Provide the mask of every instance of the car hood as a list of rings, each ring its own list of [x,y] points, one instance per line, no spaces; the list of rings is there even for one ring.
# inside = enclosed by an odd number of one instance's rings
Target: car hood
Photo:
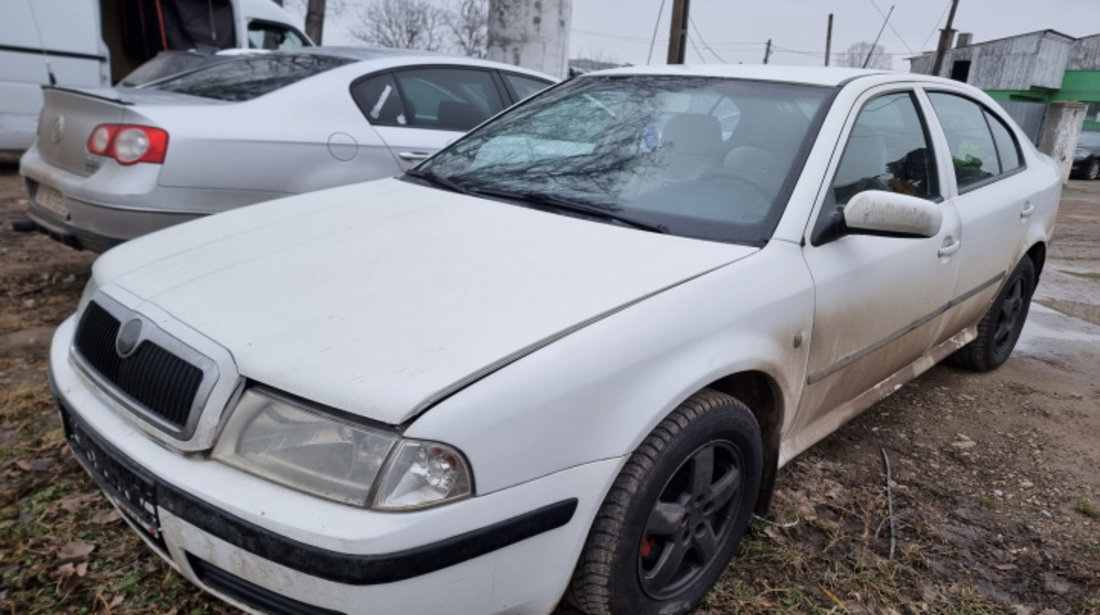
[[[680,238],[547,213],[388,179],[287,198],[214,216],[132,241],[102,256],[95,269],[101,284],[113,284],[155,305],[228,349],[245,377],[354,414],[398,425],[447,395],[555,339],[661,291],[753,253],[755,248]]]

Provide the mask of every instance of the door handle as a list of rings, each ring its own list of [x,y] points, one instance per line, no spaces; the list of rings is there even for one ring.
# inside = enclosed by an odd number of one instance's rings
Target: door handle
[[[951,236],[947,236],[938,251],[938,255],[941,257],[946,257],[951,255],[958,251],[962,245],[961,241]]]
[[[1029,202],[1026,202],[1024,207],[1020,213],[1021,218],[1026,218],[1032,214],[1036,210],[1035,205]]]
[[[411,162],[426,160],[430,155],[428,152],[412,151],[399,152],[397,156],[403,160]]]

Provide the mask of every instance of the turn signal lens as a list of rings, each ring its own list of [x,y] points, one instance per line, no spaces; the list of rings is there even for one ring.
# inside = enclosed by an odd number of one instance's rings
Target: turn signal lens
[[[88,139],[87,150],[94,154],[112,157],[121,164],[128,165],[143,162],[162,164],[164,160],[168,143],[168,133],[161,129],[147,126],[116,124],[103,124],[95,128]]]

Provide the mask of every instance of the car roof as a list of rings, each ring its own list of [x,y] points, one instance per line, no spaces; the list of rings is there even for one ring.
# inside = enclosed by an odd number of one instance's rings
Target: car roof
[[[859,78],[875,76],[896,77],[900,80],[942,81],[940,79],[918,74],[879,70],[833,67],[789,66],[775,65],[707,64],[705,65],[663,65],[622,67],[591,72],[581,76],[585,78],[604,75],[657,75],[680,76],[705,76],[828,86],[840,86]]]
[[[551,75],[509,64],[488,60],[440,52],[407,49],[364,47],[323,46],[319,47],[308,47],[292,50],[274,51],[269,53],[285,55],[321,55],[344,58],[357,62],[372,62],[372,69],[379,69],[402,66],[414,62],[449,64],[457,64],[490,68],[525,74],[541,79],[558,80]]]

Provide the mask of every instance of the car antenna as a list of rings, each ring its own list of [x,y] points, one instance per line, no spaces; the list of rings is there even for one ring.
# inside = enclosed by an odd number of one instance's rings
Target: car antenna
[[[28,8],[31,13],[32,21],[34,24],[41,52],[43,57],[49,80],[51,86],[57,86],[57,80],[53,72],[49,59],[49,55],[47,52],[35,11],[32,0],[26,0]]]

